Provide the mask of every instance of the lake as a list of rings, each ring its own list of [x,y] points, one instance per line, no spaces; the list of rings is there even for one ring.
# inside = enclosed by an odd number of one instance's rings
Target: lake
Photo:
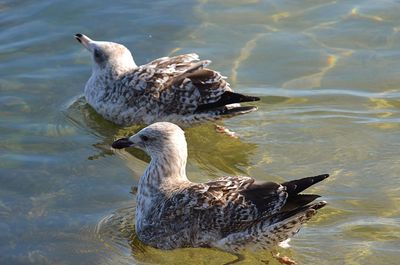
[[[189,150],[188,175],[191,180],[200,182],[231,174],[249,175],[261,180],[283,181],[330,172],[331,177],[311,189],[329,204],[292,239],[290,248],[279,252],[302,264],[360,264],[364,265],[397,264],[400,256],[400,2],[395,0],[281,1],[276,0],[182,1],[81,1],[28,1],[4,0],[0,5],[0,264],[222,264],[235,259],[232,255],[214,249],[180,249],[172,251],[161,251],[144,246],[134,235],[135,187],[149,160],[143,152],[135,150],[113,152],[109,145],[116,139],[136,132],[140,127],[123,128],[112,124],[95,113],[82,98],[83,88],[92,71],[89,53],[73,38],[75,33],[83,33],[94,39],[123,43],[131,50],[137,63],[142,64],[159,57],[194,52],[213,61],[211,67],[226,75],[235,91],[261,97],[259,111],[218,122],[240,135],[238,140],[216,132],[212,123],[186,129]],[[279,264],[269,252],[249,253],[241,264]]]

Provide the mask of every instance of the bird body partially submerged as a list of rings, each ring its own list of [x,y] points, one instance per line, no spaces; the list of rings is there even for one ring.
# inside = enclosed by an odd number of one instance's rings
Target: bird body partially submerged
[[[137,197],[136,222],[136,231],[140,239],[145,243],[154,247],[164,249],[170,249],[186,247],[214,247],[227,251],[236,253],[245,248],[269,248],[277,245],[297,233],[301,226],[316,214],[317,210],[325,206],[326,202],[311,203],[320,196],[309,194],[299,194],[310,186],[327,178],[327,174],[282,183],[266,182],[256,182],[252,177],[238,176],[230,176],[203,183],[192,183],[186,176],[187,147],[183,131],[176,125],[166,122],[159,122],[145,128],[131,137],[118,140],[113,143],[113,148],[122,148],[133,146],[145,150],[151,157],[151,162],[139,182]]]
[[[158,121],[167,121],[182,124],[189,124],[229,117],[250,112],[258,109],[253,106],[241,107],[239,103],[259,100],[258,97],[247,96],[233,92],[229,84],[220,73],[206,68],[211,61],[206,60],[200,61],[197,54],[187,54],[171,57],[163,57],[140,66],[136,65],[130,52],[125,46],[111,42],[94,41],[82,34],[76,34],[76,39],[91,52],[93,60],[93,72],[85,87],[85,97],[90,105],[105,118],[117,124],[128,125],[141,123],[148,124]]]

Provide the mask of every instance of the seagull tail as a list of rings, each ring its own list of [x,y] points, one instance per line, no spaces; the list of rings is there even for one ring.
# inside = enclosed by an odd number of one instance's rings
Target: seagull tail
[[[236,105],[227,106],[219,110],[218,110],[216,114],[226,117],[229,117],[244,114],[255,111],[258,109],[256,106],[234,106],[239,104],[234,104]]]
[[[218,108],[225,107],[227,107],[232,104],[244,102],[250,102],[259,101],[260,99],[259,97],[249,96],[238,93],[237,93],[230,91],[225,91],[220,97],[218,101],[211,103],[203,104],[198,106],[195,112],[199,113],[200,112],[204,112]]]
[[[266,249],[271,248],[290,238],[298,232],[304,223],[308,221],[316,214],[318,210],[326,205],[326,202],[322,201],[314,204],[304,206],[288,212],[283,212],[267,217],[255,222],[244,230],[231,234],[212,244],[213,246],[223,250],[235,253],[239,252],[246,248],[251,247],[256,250],[261,249]]]
[[[281,185],[285,187],[288,194],[287,200],[285,204],[281,210],[281,212],[288,211],[301,207],[310,203],[321,196],[314,194],[298,194],[311,186],[329,177],[329,174],[323,174],[317,176],[309,177],[295,180],[282,183]]]
[[[323,175],[313,176],[295,180],[282,183],[282,185],[286,187],[286,191],[288,192],[289,196],[298,194],[313,185],[329,177],[329,174],[321,174]]]
[[[284,212],[279,213],[265,221],[273,223],[268,225],[266,230],[264,234],[266,233],[274,244],[277,244],[286,240],[298,233],[303,224],[307,222],[316,214],[318,210],[322,208],[326,205],[326,201],[321,201],[316,203],[304,206],[290,211]]]
[[[285,187],[288,194],[287,200],[285,204],[279,212],[272,215],[267,215],[255,221],[243,230],[229,235],[219,241],[215,242],[214,246],[223,250],[233,252],[238,252],[250,246],[256,249],[265,249],[273,247],[289,239],[297,233],[303,225],[308,221],[316,214],[318,210],[322,208],[326,205],[326,201],[321,201],[313,203],[311,202],[321,196],[313,194],[298,194],[309,187],[329,177],[328,173],[316,176],[290,181],[280,184]]]

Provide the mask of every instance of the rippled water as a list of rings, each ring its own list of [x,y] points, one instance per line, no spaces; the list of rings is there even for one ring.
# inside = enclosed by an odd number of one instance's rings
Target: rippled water
[[[139,129],[117,127],[99,117],[81,98],[83,87],[91,72],[89,55],[73,38],[74,33],[84,33],[94,38],[122,42],[131,49],[138,64],[166,55],[195,52],[214,61],[212,66],[228,76],[235,90],[262,97],[258,112],[221,122],[241,136],[238,140],[216,133],[211,123],[187,129],[190,156],[188,173],[192,180],[201,181],[227,174],[246,174],[262,179],[279,181],[329,172],[333,176],[312,190],[323,195],[330,204],[292,240],[292,248],[281,252],[301,264],[398,264],[400,250],[400,2],[392,0],[365,1],[256,1],[123,1],[113,4],[103,1],[5,1],[0,2],[0,238],[0,264],[220,264],[233,260],[233,256],[216,250],[192,249],[161,251],[144,246],[134,237],[133,226],[134,195],[130,193],[148,162],[148,157],[137,151],[115,153],[109,149],[111,141]],[[270,253],[249,253],[242,264],[276,264]]]

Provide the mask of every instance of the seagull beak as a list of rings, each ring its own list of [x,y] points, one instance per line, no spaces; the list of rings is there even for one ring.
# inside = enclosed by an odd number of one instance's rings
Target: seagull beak
[[[93,42],[90,38],[85,35],[78,33],[77,35],[76,33],[74,37],[87,49],[90,50],[90,48],[89,44],[92,42]]]
[[[116,149],[121,149],[129,147],[135,144],[128,138],[122,138],[117,140],[112,143],[112,147]]]

